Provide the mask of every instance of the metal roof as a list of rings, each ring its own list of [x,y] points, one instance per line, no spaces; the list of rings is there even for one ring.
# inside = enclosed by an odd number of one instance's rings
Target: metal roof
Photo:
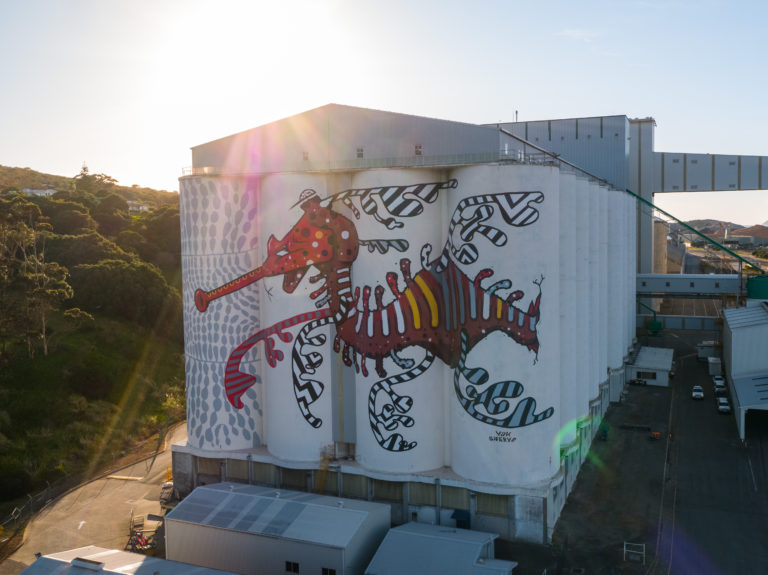
[[[213,569],[127,552],[91,546],[75,549],[43,556],[39,558],[23,571],[21,575],[92,575],[96,573],[126,575],[151,575],[158,573],[165,575],[235,575],[231,572]]]
[[[166,521],[180,521],[237,531],[314,543],[336,548],[345,548],[372,512],[386,510],[386,514],[391,513],[387,504],[331,497],[309,493],[232,483],[221,483],[198,487],[175,507],[166,517]]]
[[[670,348],[659,348],[642,346],[633,364],[637,368],[643,368],[657,370],[670,371],[674,354],[674,350]]]
[[[515,562],[495,559],[483,555],[487,545],[493,551],[493,541],[497,538],[497,534],[419,523],[409,523],[390,529],[365,572],[368,575],[397,575],[408,573],[451,575],[483,575],[498,574],[509,575],[518,564]]]
[[[739,406],[744,409],[755,409],[768,410],[768,372],[739,378],[734,380],[734,385],[738,399]]]
[[[726,308],[723,312],[728,325],[731,329],[768,324],[768,307],[765,303],[761,302],[756,305],[749,305],[745,307],[740,307]]]

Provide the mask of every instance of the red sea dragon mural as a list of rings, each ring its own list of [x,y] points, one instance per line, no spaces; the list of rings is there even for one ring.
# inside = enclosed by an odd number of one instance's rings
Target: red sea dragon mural
[[[508,278],[483,287],[494,273],[486,268],[470,280],[458,266],[476,262],[480,254],[473,240],[479,234],[497,248],[506,245],[507,234],[487,222],[497,210],[506,224],[518,228],[536,223],[538,211],[533,204],[544,202],[542,192],[510,192],[472,196],[459,202],[450,223],[448,240],[437,258],[430,260],[431,244],[421,248],[421,268],[413,275],[409,258],[400,259],[401,280],[393,270],[385,274],[389,293],[381,286],[352,288],[349,274],[361,246],[384,253],[391,249],[403,252],[409,247],[406,240],[360,240],[354,222],[333,209],[333,203],[343,202],[359,220],[360,213],[352,199],[358,199],[364,212],[389,229],[404,227],[399,219],[421,215],[425,203],[433,203],[441,190],[458,187],[457,181],[346,190],[322,200],[311,190],[304,190],[299,201],[304,214],[282,239],[268,238],[267,257],[262,266],[209,292],[198,289],[194,296],[196,308],[204,313],[212,301],[245,287],[265,277],[283,276],[283,290],[291,294],[303,279],[321,285],[309,295],[318,309],[290,317],[249,337],[229,355],[224,380],[227,398],[234,407],[243,408],[242,396],[258,379],[240,370],[241,357],[260,341],[265,341],[267,363],[273,367],[285,357],[275,346],[275,337],[288,344],[294,338],[286,329],[303,323],[292,349],[293,384],[297,403],[306,421],[315,428],[323,423],[309,408],[322,394],[325,384],[312,378],[323,357],[318,349],[326,343],[325,334],[311,334],[319,326],[335,323],[334,351],[341,352],[345,364],[368,376],[368,360],[373,361],[377,379],[369,393],[369,422],[378,444],[391,451],[406,451],[417,445],[396,432],[385,437],[383,433],[415,424],[409,413],[413,398],[397,394],[391,386],[418,378],[437,357],[454,369],[454,387],[462,407],[474,418],[489,425],[508,428],[530,425],[550,417],[555,410],[551,407],[536,414],[534,398],[522,398],[512,407],[510,400],[523,394],[523,385],[516,381],[489,382],[485,369],[468,367],[465,359],[475,344],[497,330],[538,355],[539,348],[536,327],[540,317],[541,279],[535,282],[540,292],[525,311],[513,305],[525,296],[519,289],[502,298],[495,293],[512,287]],[[418,363],[398,356],[401,350],[414,346],[422,348],[426,356]],[[403,371],[389,377],[382,361],[388,357]],[[382,392],[387,395],[385,405],[377,411],[377,395]],[[469,384],[464,391],[461,386],[462,376]],[[452,240],[458,233],[460,246]],[[380,209],[391,216],[381,217]]]

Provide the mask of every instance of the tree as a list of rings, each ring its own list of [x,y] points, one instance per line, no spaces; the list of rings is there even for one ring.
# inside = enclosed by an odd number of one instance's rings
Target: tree
[[[92,210],[91,214],[93,218],[98,224],[100,233],[108,237],[114,237],[127,228],[130,224],[130,218],[127,201],[114,193],[110,193],[103,197],[97,206]]]
[[[45,262],[41,256],[33,255],[26,258],[24,275],[31,288],[28,291],[27,306],[29,311],[30,325],[32,329],[28,330],[28,334],[38,334],[42,341],[44,355],[48,356],[47,318],[50,311],[57,308],[64,300],[72,298],[74,293],[71,287],[67,282],[68,270],[55,262]],[[28,337],[28,347],[31,358],[34,354],[31,337]]]
[[[75,266],[72,270],[71,279],[76,295],[73,303],[83,309],[90,311],[97,311],[132,321],[140,325],[163,330],[171,328],[170,335],[176,338],[175,327],[181,327],[181,300],[177,291],[170,286],[155,266],[136,259],[132,261],[104,260],[94,264]]]
[[[43,215],[47,218],[54,232],[58,234],[71,235],[75,235],[84,233],[89,230],[95,230],[97,224],[91,216],[87,207],[79,202],[69,200],[55,199],[48,197],[34,197],[29,200],[40,207]]]

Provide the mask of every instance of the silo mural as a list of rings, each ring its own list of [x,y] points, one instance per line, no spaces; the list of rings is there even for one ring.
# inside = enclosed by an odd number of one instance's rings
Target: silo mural
[[[263,403],[260,385],[250,388],[241,409],[230,403],[222,392],[223,379],[231,352],[258,327],[261,296],[259,290],[241,291],[221,301],[210,313],[202,315],[194,308],[205,304],[194,297],[195,288],[200,285],[211,286],[219,285],[252,269],[259,262],[259,179],[197,178],[183,181],[181,220],[185,349],[187,382],[187,419],[189,443],[195,447],[237,449],[251,448],[262,444]],[[243,367],[258,379],[260,361],[255,355],[242,358]]]
[[[416,382],[427,390],[451,384],[465,424],[494,429],[520,429],[550,419],[560,401],[557,386],[529,386],[518,379],[493,379],[483,362],[497,363],[499,354],[491,349],[473,354],[474,349],[493,335],[495,344],[520,348],[534,366],[539,352],[538,326],[543,303],[544,275],[550,272],[552,322],[557,322],[558,269],[557,240],[546,253],[543,265],[530,256],[547,245],[543,238],[552,236],[538,221],[546,208],[547,229],[557,229],[557,189],[548,199],[535,187],[541,168],[496,169],[497,177],[488,179],[482,167],[455,170],[469,182],[463,186],[459,176],[415,183],[383,182],[381,177],[355,179],[362,185],[327,194],[322,181],[299,175],[264,176],[251,194],[263,202],[249,220],[260,223],[249,242],[233,241],[251,249],[240,265],[222,269],[213,231],[209,233],[214,250],[203,258],[216,273],[193,273],[201,266],[192,260],[185,281],[188,306],[186,317],[191,347],[205,334],[213,338],[206,320],[228,333],[226,354],[219,349],[209,377],[220,384],[204,388],[228,416],[263,408],[260,395],[266,396],[265,422],[248,421],[253,430],[265,428],[269,451],[289,460],[317,459],[321,447],[331,442],[330,426],[322,426],[333,410],[324,391],[330,377],[329,356],[338,353],[358,375],[358,394],[365,390],[368,423],[375,447],[383,453],[404,455],[420,446],[439,449],[429,465],[440,464],[440,444],[415,428],[416,417],[426,417],[432,434],[442,432],[442,402],[429,401],[422,393],[402,393],[406,382]],[[259,298],[251,310],[250,329],[233,329],[221,311],[242,297]],[[560,378],[552,370],[559,365],[559,344],[552,326],[552,359],[538,367],[539,380],[554,382]],[[380,265],[355,266],[362,250],[384,256]],[[203,436],[198,445],[204,448],[220,447],[220,440]],[[434,364],[450,368],[449,383]],[[378,467],[382,461],[367,453],[368,464]],[[259,236],[265,238],[266,253],[257,249]],[[393,180],[401,179],[396,171],[382,172]],[[409,173],[408,180],[431,174]],[[262,254],[254,266],[253,252]],[[512,231],[516,241],[507,243]]]

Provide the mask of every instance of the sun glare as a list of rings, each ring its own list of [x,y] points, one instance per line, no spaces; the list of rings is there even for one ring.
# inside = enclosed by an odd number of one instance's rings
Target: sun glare
[[[240,131],[327,103],[325,90],[326,56],[336,41],[329,25],[332,19],[332,7],[325,3],[225,2],[212,9],[208,3],[188,3],[182,13],[176,13],[154,59],[151,82],[157,88],[148,96],[156,100],[147,109],[153,110],[153,122],[174,122],[181,132],[196,136],[191,145]]]

